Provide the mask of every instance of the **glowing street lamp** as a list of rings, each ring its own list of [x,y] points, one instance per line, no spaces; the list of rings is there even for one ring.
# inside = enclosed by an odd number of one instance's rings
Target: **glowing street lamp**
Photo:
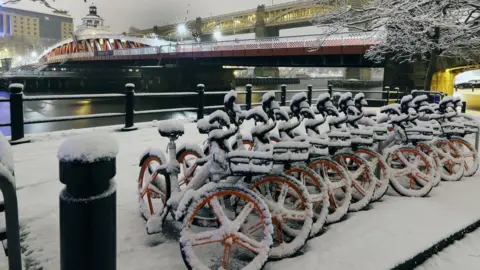
[[[177,26],[177,32],[181,35],[183,36],[187,31],[186,25],[185,24],[181,24]]]
[[[213,33],[213,37],[216,38],[214,39],[218,41],[219,40],[222,38],[222,33],[218,30],[217,30]]]

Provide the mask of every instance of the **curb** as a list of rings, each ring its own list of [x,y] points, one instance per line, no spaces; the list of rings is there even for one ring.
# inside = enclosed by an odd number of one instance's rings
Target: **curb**
[[[470,233],[474,231],[480,227],[480,220],[477,221],[462,229],[454,233],[448,237],[441,240],[429,248],[392,268],[390,270],[408,270],[413,269],[418,266],[422,264],[431,257],[436,254],[440,252],[451,245],[456,241],[463,239],[465,235]]]

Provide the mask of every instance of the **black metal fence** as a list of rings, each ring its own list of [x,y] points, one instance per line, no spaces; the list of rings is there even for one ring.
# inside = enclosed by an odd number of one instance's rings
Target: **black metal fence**
[[[198,85],[196,91],[189,92],[167,93],[136,93],[134,84],[126,84],[124,94],[99,94],[77,95],[50,95],[32,96],[24,95],[23,90],[23,85],[19,84],[12,84],[9,86],[10,94],[10,98],[0,98],[0,102],[10,102],[10,122],[6,123],[0,123],[0,127],[11,126],[11,144],[16,144],[28,142],[29,140],[25,138],[24,126],[30,124],[70,121],[103,118],[125,117],[125,125],[122,130],[125,131],[135,130],[135,116],[140,115],[148,115],[172,112],[183,112],[188,111],[197,112],[197,120],[203,118],[206,111],[209,111],[223,108],[223,104],[210,106],[205,106],[205,100],[206,96],[217,95],[226,95],[227,91],[219,92],[221,91],[207,92],[203,84]],[[47,117],[32,120],[24,119],[24,114],[23,107],[24,103],[33,101],[60,100],[81,100],[83,99],[99,100],[104,99],[123,99],[125,106],[124,112],[91,114],[86,115],[51,117]],[[244,91],[236,91],[240,95],[245,95],[245,104],[240,104],[249,109],[260,104],[259,101],[252,101],[252,93],[261,94],[272,91],[280,95],[280,102],[282,106],[286,106],[289,102],[286,95],[306,91],[310,105],[316,101],[312,94],[317,93],[327,92],[331,95],[335,92],[344,92],[376,94],[382,98],[367,98],[367,101],[373,104],[382,105],[388,104],[392,102],[397,102],[403,93],[396,88],[392,91],[389,86],[380,91],[346,90],[334,90],[331,85],[324,89],[314,89],[312,85],[303,90],[287,90],[287,85],[282,85],[280,90],[270,90],[252,91],[252,85],[247,84]],[[135,101],[137,97],[195,97],[198,102],[196,107],[167,108],[162,109],[135,111]]]

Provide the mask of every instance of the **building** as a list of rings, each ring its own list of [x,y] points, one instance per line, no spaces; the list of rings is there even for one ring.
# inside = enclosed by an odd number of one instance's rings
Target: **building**
[[[3,39],[10,38],[10,37],[16,40],[23,40],[29,44],[38,44],[41,46],[47,46],[69,37],[74,30],[72,17],[66,14],[42,13],[6,7],[0,7],[0,35]]]
[[[77,30],[75,31],[75,35],[96,34],[107,34],[111,33],[110,28],[110,27],[105,25],[104,22],[105,22],[103,18],[102,17],[98,15],[96,6],[92,4],[89,8],[89,14],[82,18],[82,25],[77,26]]]

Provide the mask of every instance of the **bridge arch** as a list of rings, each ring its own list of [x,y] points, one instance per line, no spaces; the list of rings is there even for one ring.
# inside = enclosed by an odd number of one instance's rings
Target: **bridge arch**
[[[437,90],[445,92],[449,95],[456,95],[461,96],[463,100],[467,101],[467,107],[471,109],[480,109],[480,92],[476,93],[472,93],[471,91],[455,91],[455,87],[454,85],[456,76],[467,71],[474,70],[480,70],[480,65],[467,65],[463,66],[455,67],[439,71],[434,74],[432,81],[431,90]]]
[[[167,41],[159,39],[146,39],[114,34],[99,34],[95,35],[86,35],[73,37],[62,41],[52,46],[43,52],[39,59],[56,56],[80,53],[91,53],[103,51],[109,51],[127,49],[141,48],[165,45],[170,44]]]

